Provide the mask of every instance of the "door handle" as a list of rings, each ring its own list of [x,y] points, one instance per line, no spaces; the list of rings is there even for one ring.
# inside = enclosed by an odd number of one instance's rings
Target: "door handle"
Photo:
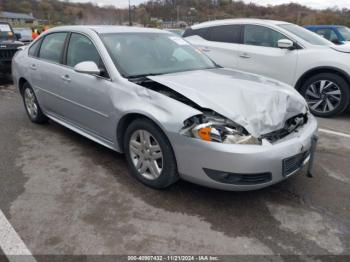
[[[70,75],[65,75],[61,77],[63,81],[68,82],[68,83],[72,81],[71,80],[69,76]]]
[[[37,68],[35,64],[32,64],[30,67],[31,69],[35,71],[36,69],[37,71]]]
[[[239,57],[247,59],[251,58],[251,56],[247,53],[243,53],[239,55]]]

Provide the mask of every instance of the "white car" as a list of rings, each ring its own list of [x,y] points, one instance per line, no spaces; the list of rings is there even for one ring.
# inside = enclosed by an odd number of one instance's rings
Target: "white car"
[[[279,80],[295,87],[306,99],[313,114],[322,117],[330,117],[340,114],[348,108],[350,101],[350,46],[338,46],[312,32],[294,24],[279,21],[252,19],[231,19],[203,23],[193,26],[185,31],[184,38],[203,51],[219,65],[262,75]]]

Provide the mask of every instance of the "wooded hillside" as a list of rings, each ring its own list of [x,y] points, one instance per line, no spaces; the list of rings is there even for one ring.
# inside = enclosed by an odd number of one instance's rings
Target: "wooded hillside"
[[[227,18],[250,17],[282,20],[297,23],[302,25],[309,24],[342,24],[350,26],[350,9],[336,10],[329,9],[320,11],[296,4],[290,4],[264,7],[253,4],[246,4],[242,1],[224,0],[152,0],[138,6],[132,6],[132,15],[133,21],[146,25],[152,25],[151,18],[157,18],[165,21],[178,20],[185,21],[189,23],[194,23],[209,20]],[[118,9],[113,6],[99,6],[92,4],[71,3],[67,0],[63,1],[53,0],[0,0],[0,10],[16,12],[31,13],[38,19],[48,20],[50,24],[120,24],[128,21],[128,9]]]

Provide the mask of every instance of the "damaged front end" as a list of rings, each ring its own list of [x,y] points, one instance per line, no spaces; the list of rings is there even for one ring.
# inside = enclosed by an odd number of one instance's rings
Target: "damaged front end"
[[[283,128],[269,133],[257,136],[252,135],[243,125],[237,123],[209,108],[206,108],[198,104],[191,99],[162,83],[153,80],[148,77],[144,76],[139,78],[129,79],[129,81],[178,101],[202,112],[202,114],[196,115],[184,120],[183,127],[180,131],[181,134],[190,137],[200,139],[204,141],[226,144],[237,144],[254,145],[273,144],[285,138],[294,132],[298,132],[308,121],[308,112],[299,114],[290,118],[285,121]]]
[[[184,121],[184,126],[180,133],[187,136],[197,138],[206,141],[216,142],[226,144],[238,144],[261,145],[266,143],[273,144],[283,139],[291,134],[300,130],[308,121],[308,116],[301,114],[291,118],[286,121],[285,126],[281,129],[265,135],[263,135],[257,138],[252,136],[245,128],[234,122],[212,111],[207,111],[200,115],[194,116]]]

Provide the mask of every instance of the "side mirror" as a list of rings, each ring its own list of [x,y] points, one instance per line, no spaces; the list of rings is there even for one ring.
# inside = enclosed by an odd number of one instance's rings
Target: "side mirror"
[[[81,73],[95,75],[100,75],[101,71],[98,67],[95,62],[90,61],[86,61],[84,62],[78,63],[74,68],[75,71]]]
[[[292,41],[288,39],[282,39],[278,41],[278,48],[284,49],[288,49],[290,50],[294,48],[294,44],[293,41]]]
[[[22,37],[20,33],[15,33],[15,36],[17,40],[20,40]]]

